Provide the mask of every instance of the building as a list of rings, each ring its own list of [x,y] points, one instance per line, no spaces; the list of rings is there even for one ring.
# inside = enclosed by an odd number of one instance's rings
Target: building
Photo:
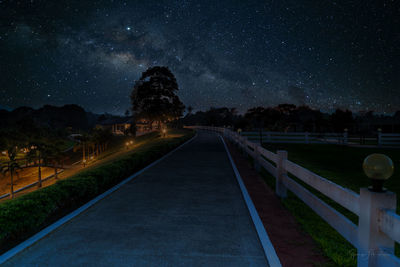
[[[132,124],[132,118],[130,117],[109,117],[111,118],[104,119],[97,123],[95,128],[100,129],[110,129],[113,135],[126,135],[128,132]]]

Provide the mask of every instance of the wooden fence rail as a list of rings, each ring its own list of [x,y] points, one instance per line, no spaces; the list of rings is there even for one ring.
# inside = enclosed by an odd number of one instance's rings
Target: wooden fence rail
[[[286,197],[286,191],[290,190],[320,216],[350,243],[357,248],[357,266],[381,267],[400,266],[400,259],[394,255],[394,242],[400,242],[400,217],[396,212],[396,195],[392,192],[377,193],[361,187],[359,194],[332,182],[288,160],[286,151],[271,152],[262,147],[257,143],[251,142],[248,137],[244,136],[225,128],[201,126],[191,126],[190,128],[215,132],[220,134],[235,144],[245,153],[254,159],[255,168],[264,167],[276,180],[276,194],[282,198]],[[293,179],[289,174],[310,186],[352,212],[359,217],[358,226]]]

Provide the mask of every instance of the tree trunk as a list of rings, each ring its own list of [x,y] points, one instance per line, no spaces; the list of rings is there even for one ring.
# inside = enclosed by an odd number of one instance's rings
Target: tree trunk
[[[14,197],[13,181],[13,171],[10,171],[11,180],[10,191],[10,198],[13,199]]]
[[[41,159],[39,156],[38,171],[38,186],[39,188],[42,187],[42,183],[41,172]]]
[[[85,166],[86,157],[85,154],[85,143],[81,144],[83,145],[82,152],[83,150],[82,161],[83,165]]]

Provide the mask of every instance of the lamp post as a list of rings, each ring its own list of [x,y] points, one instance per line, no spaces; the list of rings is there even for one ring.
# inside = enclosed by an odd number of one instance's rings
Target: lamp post
[[[396,208],[396,194],[383,188],[384,181],[388,179],[393,173],[394,168],[392,160],[384,154],[371,154],[365,158],[363,165],[363,169],[366,175],[371,179],[372,185],[368,188],[360,188],[359,205],[358,238],[357,267],[363,267],[365,266],[370,267],[379,266],[378,261],[382,253],[382,249],[387,253],[391,254],[394,253],[394,240],[380,230],[381,215],[383,210],[390,210],[395,212]]]
[[[126,148],[128,151],[129,148],[129,144],[131,143],[127,142],[126,143]]]
[[[166,137],[166,132],[167,132],[165,128],[162,130],[163,136],[164,137]]]
[[[393,163],[391,159],[387,156],[383,154],[375,154],[368,155],[364,160],[363,165],[363,169],[366,175],[371,179],[372,185],[368,190],[375,192],[384,192],[387,190],[383,186],[385,180],[386,180],[392,176],[394,169]]]

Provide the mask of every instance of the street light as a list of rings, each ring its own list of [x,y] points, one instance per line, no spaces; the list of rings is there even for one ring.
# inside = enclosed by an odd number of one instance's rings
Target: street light
[[[167,136],[166,135],[166,130],[165,127],[162,131],[163,133],[163,137]]]
[[[126,143],[126,149],[130,148],[129,147],[129,144],[131,143],[127,142]]]
[[[372,183],[372,187],[369,187],[369,190],[375,192],[384,192],[387,190],[383,187],[384,181],[391,177],[394,171],[393,161],[387,156],[383,154],[377,154],[375,153],[368,156],[364,159],[363,166],[364,173],[370,178]]]

